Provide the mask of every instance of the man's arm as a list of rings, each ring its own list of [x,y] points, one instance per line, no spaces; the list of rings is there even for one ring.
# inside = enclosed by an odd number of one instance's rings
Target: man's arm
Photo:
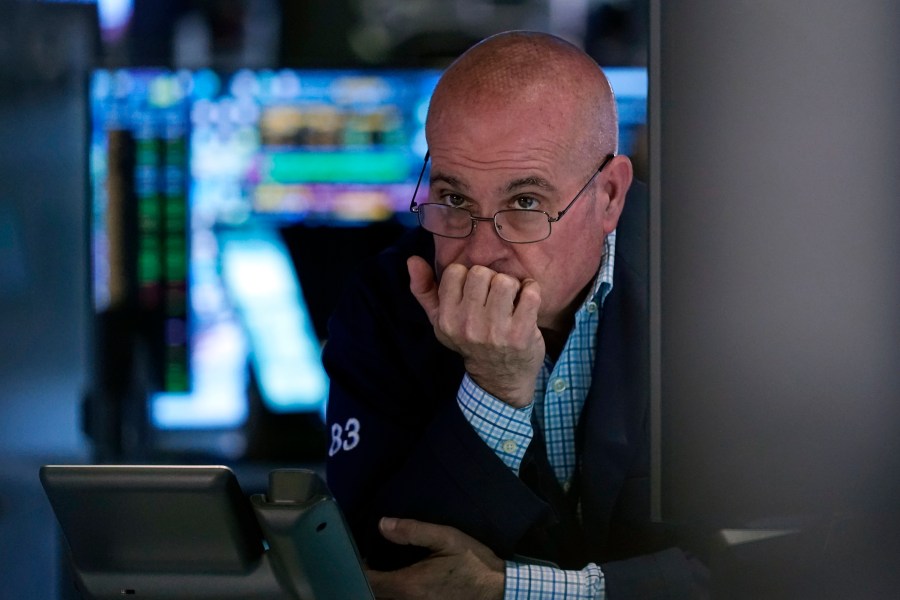
[[[553,512],[494,455],[466,421],[452,396],[420,427],[347,395],[339,383],[332,396],[336,401],[329,410],[329,423],[335,425],[355,419],[352,434],[343,438],[350,441],[328,459],[328,478],[330,486],[347,517],[361,550],[373,566],[384,569],[401,567],[423,557],[425,553],[388,543],[377,530],[377,520],[384,516],[409,518],[451,526],[482,541],[500,556],[512,556],[518,541],[537,523],[550,523]]]
[[[345,297],[332,322],[332,334],[325,349],[325,360],[332,382],[328,419],[332,432],[332,454],[328,460],[329,483],[348,518],[360,548],[372,568],[399,569],[427,557],[430,551],[402,552],[415,547],[389,543],[377,528],[378,520],[384,516],[413,518],[449,526],[482,541],[497,557],[512,557],[517,543],[532,528],[552,521],[552,512],[480,439],[455,403],[455,396],[464,372],[459,356],[435,342],[433,328],[417,301],[408,292],[406,256],[394,256],[390,268],[366,269],[359,285]],[[630,581],[631,569],[614,566],[612,576],[606,578],[610,589],[618,589],[616,581]]]
[[[376,527],[382,516],[407,517],[451,526],[479,539],[500,556],[510,556],[517,542],[530,528],[551,518],[549,507],[535,495],[487,448],[465,419],[456,403],[456,394],[464,372],[459,356],[435,341],[433,328],[416,300],[410,295],[405,252],[397,252],[367,266],[342,300],[330,324],[330,334],[323,357],[331,379],[328,420],[332,440],[327,464],[329,485],[347,517],[362,552],[379,568],[396,568],[423,556],[402,551],[402,547],[386,543]],[[421,243],[406,252],[423,253]]]

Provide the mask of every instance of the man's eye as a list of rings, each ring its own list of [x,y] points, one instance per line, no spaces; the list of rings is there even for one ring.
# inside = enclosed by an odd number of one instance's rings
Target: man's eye
[[[523,209],[534,210],[539,207],[539,201],[532,197],[524,196],[515,198],[513,208],[518,209]]]
[[[445,194],[441,196],[442,202],[447,205],[453,207],[460,208],[464,208],[466,204],[465,198],[461,196],[453,194]]]

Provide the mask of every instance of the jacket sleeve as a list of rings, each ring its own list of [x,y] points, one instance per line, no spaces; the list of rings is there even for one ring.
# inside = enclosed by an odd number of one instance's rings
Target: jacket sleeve
[[[330,440],[327,464],[327,481],[346,517],[362,554],[373,568],[394,568],[413,562],[420,556],[415,549],[388,544],[377,531],[378,518],[385,516],[412,518],[452,526],[480,540],[501,557],[511,556],[516,543],[534,523],[551,518],[551,509],[514,475],[484,443],[463,416],[456,402],[456,392],[464,374],[460,358],[435,341],[432,326],[408,289],[405,256],[389,254],[366,266],[348,289],[331,320],[323,358],[331,380],[327,419]]]

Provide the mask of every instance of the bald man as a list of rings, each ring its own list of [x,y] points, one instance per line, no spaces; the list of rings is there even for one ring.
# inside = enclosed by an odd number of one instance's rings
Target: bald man
[[[610,85],[594,61],[577,48],[546,33],[510,32],[490,37],[463,54],[442,76],[432,98],[425,127],[431,173],[411,202],[421,227],[362,269],[333,316],[323,359],[330,375],[328,480],[371,570],[367,573],[378,598],[565,598],[690,597],[691,581],[686,559],[649,528],[648,442],[647,427],[646,217],[640,202],[625,202],[633,178],[630,159],[617,153],[617,113]]]

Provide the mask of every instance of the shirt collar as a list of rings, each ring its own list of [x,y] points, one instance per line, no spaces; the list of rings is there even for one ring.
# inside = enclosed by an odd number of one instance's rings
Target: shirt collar
[[[606,297],[611,290],[613,285],[613,278],[615,258],[616,235],[616,231],[614,230],[606,236],[603,243],[603,251],[598,272],[591,289],[580,309],[585,310],[588,304],[593,302],[602,307]]]

